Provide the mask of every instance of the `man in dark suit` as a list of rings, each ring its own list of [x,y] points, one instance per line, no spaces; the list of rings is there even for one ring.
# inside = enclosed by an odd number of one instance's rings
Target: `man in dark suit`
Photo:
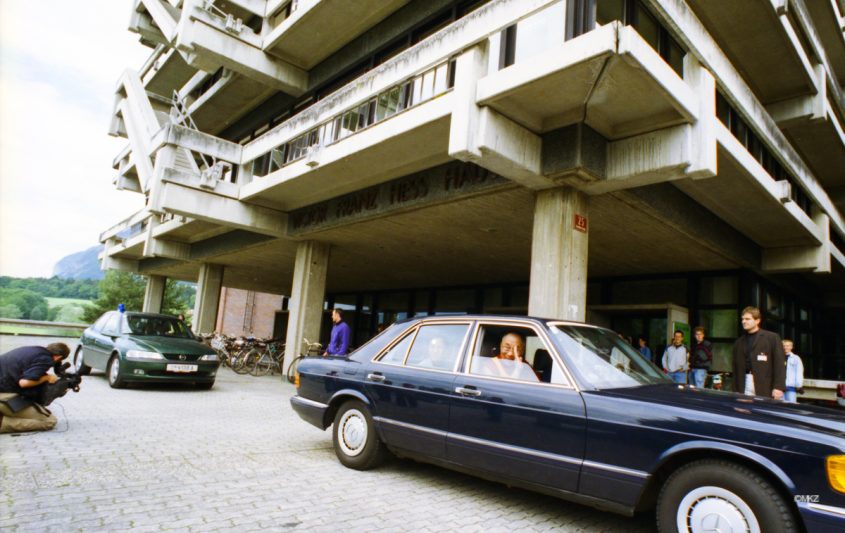
[[[755,307],[746,307],[741,313],[741,322],[745,333],[737,339],[733,347],[734,392],[766,397],[770,396],[776,400],[782,400],[785,387],[785,355],[780,337],[775,333],[760,328],[761,316],[760,310]]]

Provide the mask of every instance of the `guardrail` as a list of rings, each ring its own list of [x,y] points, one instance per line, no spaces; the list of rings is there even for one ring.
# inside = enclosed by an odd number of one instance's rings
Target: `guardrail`
[[[70,333],[79,334],[84,330],[89,327],[89,324],[41,321],[20,319],[0,318],[0,334],[11,335],[33,335],[56,336],[56,330],[63,330]],[[3,326],[20,326],[27,329],[23,332],[9,332],[8,329],[14,329]]]

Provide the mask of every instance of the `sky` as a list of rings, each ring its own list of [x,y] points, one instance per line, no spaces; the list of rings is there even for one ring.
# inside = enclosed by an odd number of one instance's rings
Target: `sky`
[[[138,43],[138,35],[127,31],[133,0],[0,0],[0,275],[19,277],[51,277],[54,264],[63,257],[98,244],[99,233],[144,207],[142,194],[117,190],[112,182],[116,173],[111,163],[129,141],[108,136],[117,80],[125,68],[139,69],[153,50]]]

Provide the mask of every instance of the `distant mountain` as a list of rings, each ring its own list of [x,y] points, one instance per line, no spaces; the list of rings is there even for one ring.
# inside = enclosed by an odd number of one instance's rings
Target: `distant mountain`
[[[61,278],[70,279],[94,279],[98,280],[104,278],[104,273],[100,268],[98,259],[98,255],[103,249],[103,245],[97,245],[85,250],[69,255],[63,258],[56,263],[53,270],[53,275]]]

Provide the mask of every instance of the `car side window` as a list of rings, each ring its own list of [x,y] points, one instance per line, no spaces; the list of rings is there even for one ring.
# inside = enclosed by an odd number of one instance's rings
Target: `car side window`
[[[407,365],[417,367],[448,371],[453,371],[460,354],[469,324],[433,324],[421,326],[411,348],[407,361]]]
[[[546,344],[536,331],[531,328],[497,325],[482,325],[479,329],[470,366],[470,374],[503,378],[529,382],[568,385],[569,381],[565,376],[562,369],[552,356]]]
[[[406,355],[417,330],[415,329],[410,332],[399,342],[393,345],[379,360],[380,362],[400,365],[404,364],[405,358]]]

